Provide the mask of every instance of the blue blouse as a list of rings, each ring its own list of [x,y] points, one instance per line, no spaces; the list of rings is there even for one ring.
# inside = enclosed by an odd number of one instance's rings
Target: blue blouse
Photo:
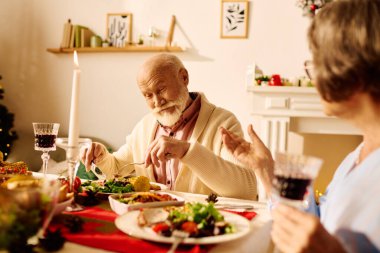
[[[307,211],[319,216],[322,223],[329,232],[337,236],[345,248],[347,252],[380,252],[380,152],[380,148],[374,151],[363,161],[360,164],[356,165],[363,144],[360,144],[356,149],[345,158],[336,171],[333,178],[328,187],[325,195],[320,198],[320,207],[316,206],[313,194],[309,195],[309,207]]]

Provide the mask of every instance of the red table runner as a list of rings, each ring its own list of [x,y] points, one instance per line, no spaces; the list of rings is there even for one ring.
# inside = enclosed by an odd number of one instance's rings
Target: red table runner
[[[117,229],[114,222],[117,216],[114,212],[98,207],[88,207],[84,210],[79,212],[67,213],[66,214],[81,216],[85,222],[83,225],[83,231],[76,233],[70,233],[66,227],[61,227],[63,235],[68,241],[86,246],[117,252],[136,252],[140,253],[145,252],[152,252],[156,253],[167,252],[171,245],[146,241],[129,236]],[[189,253],[200,253],[207,252],[213,245],[180,245],[176,251],[176,252]],[[243,216],[250,220],[256,216],[256,212],[234,212]],[[59,224],[52,223],[54,224],[50,225],[54,228],[60,227]]]

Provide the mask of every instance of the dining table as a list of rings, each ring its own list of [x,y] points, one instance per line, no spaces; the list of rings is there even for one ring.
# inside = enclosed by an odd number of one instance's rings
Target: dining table
[[[180,245],[177,252],[183,252],[200,253],[204,252],[211,253],[224,253],[237,252],[242,253],[246,252],[263,253],[270,253],[274,252],[274,247],[270,237],[270,233],[272,221],[271,215],[266,202],[239,199],[223,197],[218,197],[217,205],[222,206],[226,206],[224,211],[240,215],[249,219],[249,232],[239,238],[230,241],[204,245]],[[82,211],[78,212],[63,212],[64,215],[69,215],[100,219],[107,223],[107,230],[115,230],[114,234],[105,240],[102,236],[89,234],[85,235],[85,232],[79,232],[75,234],[64,234],[67,240],[62,248],[57,252],[66,253],[72,252],[89,253],[112,252],[129,252],[133,253],[152,252],[167,252],[170,248],[171,244],[155,242],[138,238],[118,230],[114,222],[118,215],[112,211],[107,200],[106,200],[95,206],[87,207]],[[167,192],[181,197],[187,202],[197,202],[206,203],[207,195],[166,190]],[[121,242],[125,243],[122,248],[115,246]],[[243,208],[238,207],[243,206]]]

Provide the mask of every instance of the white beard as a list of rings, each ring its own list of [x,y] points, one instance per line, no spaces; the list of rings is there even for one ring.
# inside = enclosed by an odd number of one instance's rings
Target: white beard
[[[156,118],[163,126],[167,126],[170,127],[174,125],[178,122],[182,114],[186,107],[186,103],[188,98],[188,94],[186,90],[180,92],[180,94],[177,100],[169,102],[162,107],[158,107],[153,110],[153,113]],[[161,112],[160,111],[173,106],[174,106],[174,112],[170,113],[166,112],[165,111]]]

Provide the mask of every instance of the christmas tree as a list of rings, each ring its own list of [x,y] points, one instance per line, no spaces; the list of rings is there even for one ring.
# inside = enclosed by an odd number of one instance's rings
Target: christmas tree
[[[13,141],[17,139],[17,135],[15,131],[12,130],[13,126],[14,116],[14,114],[8,112],[8,109],[2,104],[0,104],[0,150],[3,154],[3,160],[5,161],[9,155]],[[4,90],[0,82],[0,100],[3,99]],[[2,79],[1,75],[0,77],[0,81]]]

